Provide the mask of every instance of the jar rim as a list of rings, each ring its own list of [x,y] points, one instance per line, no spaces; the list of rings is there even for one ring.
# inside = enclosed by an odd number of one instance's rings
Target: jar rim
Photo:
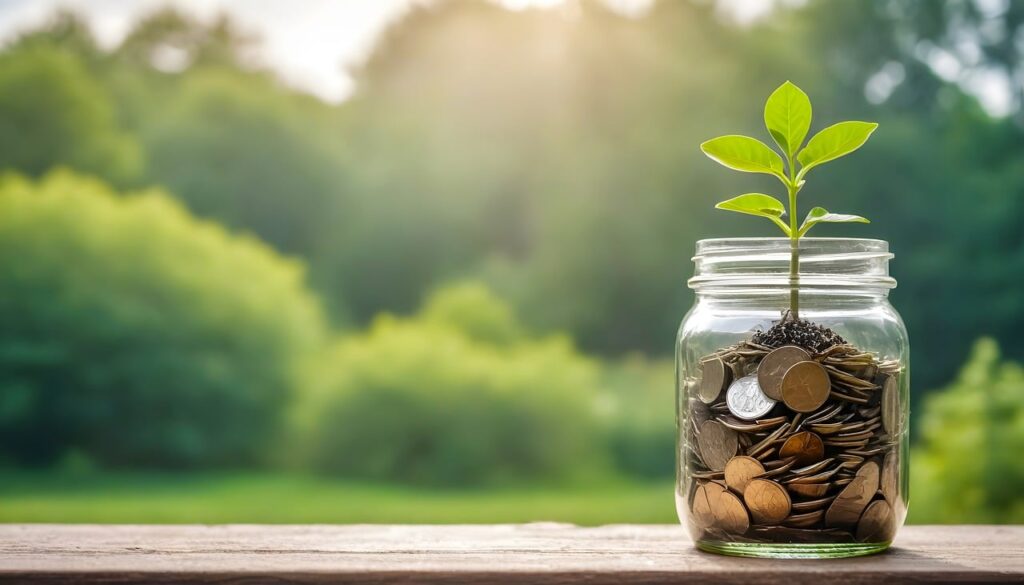
[[[696,241],[696,253],[692,259],[695,265],[694,275],[688,282],[689,287],[698,290],[708,287],[736,289],[741,288],[765,288],[792,287],[789,271],[792,241],[785,237],[737,237],[704,239]],[[887,290],[896,287],[896,281],[888,273],[888,261],[895,256],[889,252],[889,242],[880,239],[823,237],[819,238],[800,238],[798,245],[800,256],[799,285],[802,289],[809,288]]]

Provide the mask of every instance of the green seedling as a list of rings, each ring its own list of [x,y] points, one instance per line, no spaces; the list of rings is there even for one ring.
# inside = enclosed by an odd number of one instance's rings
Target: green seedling
[[[787,189],[788,208],[776,198],[763,193],[746,193],[718,203],[715,208],[768,218],[791,240],[790,276],[790,314],[794,319],[799,318],[799,241],[811,228],[820,223],[869,222],[866,218],[856,215],[832,213],[821,207],[812,207],[801,224],[797,223],[797,199],[809,171],[820,165],[851,153],[864,144],[879,124],[870,122],[848,121],[837,123],[820,131],[804,144],[812,119],[812,108],[808,96],[788,80],[770,95],[765,105],[764,116],[766,127],[779,148],[778,152],[757,139],[739,135],[722,136],[704,142],[700,148],[708,157],[725,166],[738,171],[769,174],[779,179]],[[783,219],[788,214],[788,224]]]

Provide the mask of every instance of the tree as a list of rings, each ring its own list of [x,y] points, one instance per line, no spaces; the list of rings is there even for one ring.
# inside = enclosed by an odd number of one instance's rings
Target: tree
[[[337,140],[324,104],[280,89],[264,77],[215,68],[192,71],[162,101],[159,115],[151,109],[141,132],[150,155],[150,177],[170,188],[198,215],[217,219],[232,227],[250,231],[287,253],[313,254],[321,237],[348,226],[341,217],[327,218],[327,213],[343,195],[344,182]]]
[[[43,42],[26,42],[26,46],[0,54],[0,168],[13,169],[37,177],[57,165],[64,165],[121,183],[134,179],[141,170],[142,154],[136,141],[118,126],[110,96],[90,73],[79,57],[68,51]]]
[[[317,302],[304,287],[302,264],[283,258],[253,239],[231,235],[215,224],[197,221],[161,191],[117,195],[101,182],[61,171],[36,182],[9,175],[0,184],[0,314],[0,448],[5,456],[26,463],[45,464],[74,449],[105,466],[186,467],[245,465],[261,461],[275,443],[281,415],[293,391],[296,361],[319,346],[323,327]]]

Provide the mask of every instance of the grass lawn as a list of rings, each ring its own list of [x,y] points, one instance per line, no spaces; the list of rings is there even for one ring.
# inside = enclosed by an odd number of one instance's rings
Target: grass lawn
[[[0,473],[0,522],[135,523],[485,523],[557,521],[588,525],[611,523],[676,523],[671,481],[640,483],[616,479],[587,484],[509,489],[437,490],[330,480],[297,475],[234,473],[177,474],[163,473],[101,473],[84,475],[21,471]]]

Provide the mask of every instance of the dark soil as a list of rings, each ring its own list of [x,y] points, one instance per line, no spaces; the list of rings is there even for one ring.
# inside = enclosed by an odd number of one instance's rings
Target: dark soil
[[[831,329],[810,322],[802,319],[793,319],[787,312],[783,319],[764,332],[756,332],[752,338],[752,342],[772,348],[776,348],[786,345],[796,345],[815,352],[821,352],[833,346],[847,343],[844,339]]]

